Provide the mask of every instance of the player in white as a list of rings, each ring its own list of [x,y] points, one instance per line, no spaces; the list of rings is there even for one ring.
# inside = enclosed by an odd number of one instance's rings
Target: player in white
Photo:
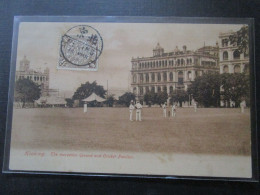
[[[240,105],[241,111],[241,113],[245,113],[244,112],[246,105],[245,101],[241,101]]]
[[[132,117],[133,113],[133,111],[135,108],[133,104],[133,100],[131,100],[129,108],[130,116],[130,121],[133,121]]]
[[[167,111],[167,105],[166,107],[167,103],[166,102],[162,105],[163,111],[163,117],[166,117]]]
[[[176,106],[173,102],[172,109],[172,117],[175,117],[176,115]]]
[[[84,105],[84,113],[87,113],[87,102],[85,102]]]
[[[197,104],[198,103],[194,102],[194,111],[197,112]]]
[[[138,100],[135,106],[136,108],[136,121],[139,121],[137,120],[142,121],[141,116],[141,114],[142,106],[139,102]]]

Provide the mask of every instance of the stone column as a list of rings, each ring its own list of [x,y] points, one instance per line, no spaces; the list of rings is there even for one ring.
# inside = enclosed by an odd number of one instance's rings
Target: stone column
[[[167,84],[167,93],[169,96],[170,92],[170,86],[171,85]]]
[[[229,69],[229,73],[234,73],[234,66],[231,64],[228,65]]]
[[[156,72],[154,73],[155,77],[155,82],[158,82],[158,73]]]
[[[139,88],[140,87],[136,86],[136,93],[138,97],[139,95]]]
[[[191,75],[192,73],[192,77],[191,80],[194,81],[195,77],[195,70],[192,70]]]
[[[161,82],[163,82],[163,72],[160,72],[161,78]]]
[[[155,88],[155,93],[159,92],[158,91],[158,86],[154,86]]]
[[[242,74],[244,72],[245,64],[242,64],[240,65],[241,71]]]
[[[170,80],[170,72],[167,72],[167,82],[171,81]]]
[[[153,82],[152,81],[152,73],[148,73],[149,75],[149,83]]]
[[[222,64],[220,67],[220,74],[223,74],[223,70],[224,66]]]
[[[146,92],[146,87],[144,85],[143,90],[143,96]]]

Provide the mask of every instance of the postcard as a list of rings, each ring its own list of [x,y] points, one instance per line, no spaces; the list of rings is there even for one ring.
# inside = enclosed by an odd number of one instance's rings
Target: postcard
[[[249,22],[235,23],[195,19],[191,21],[171,19],[141,18],[117,20],[69,17],[44,17],[16,17],[11,77],[8,120],[10,136],[7,146],[6,172],[25,172],[108,175],[170,177],[245,178],[253,178],[252,145],[252,116],[253,103],[250,97],[252,90],[250,83],[254,65],[251,58],[250,26]]]

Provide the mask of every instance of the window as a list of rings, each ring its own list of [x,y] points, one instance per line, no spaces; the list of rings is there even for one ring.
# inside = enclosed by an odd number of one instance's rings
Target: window
[[[133,82],[136,83],[137,81],[136,75],[134,75],[133,78]]]
[[[188,71],[187,76],[188,76],[188,80],[191,80],[192,79],[192,75],[191,71]]]
[[[158,82],[161,81],[161,74],[159,72],[157,75]]]
[[[240,65],[235,65],[234,68],[234,73],[241,73],[241,70]]]
[[[236,49],[233,53],[233,58],[236,59],[240,59],[240,52],[237,50]]]
[[[173,81],[173,73],[171,71],[169,77],[170,75],[170,81]]]
[[[155,75],[156,74],[152,73],[152,82],[155,82]]]
[[[170,86],[170,92],[172,95],[173,91],[173,86]]]
[[[145,81],[148,82],[149,82],[149,74],[146,74],[145,77]]]
[[[227,65],[226,64],[223,68],[223,73],[229,73],[229,69]]]
[[[229,52],[225,51],[223,53],[223,60],[228,60],[228,53]]]
[[[183,72],[181,71],[179,72],[178,73],[178,84],[182,85],[183,83]]]
[[[166,81],[167,81],[167,73],[165,71],[163,74],[163,80]]]

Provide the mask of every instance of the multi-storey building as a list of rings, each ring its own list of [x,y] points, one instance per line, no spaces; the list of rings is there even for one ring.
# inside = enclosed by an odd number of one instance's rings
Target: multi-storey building
[[[240,73],[244,72],[249,73],[249,58],[248,51],[244,53],[240,53],[236,44],[236,43],[231,44],[229,37],[235,34],[237,32],[229,31],[231,32],[221,33],[219,34],[219,38],[221,41],[221,43],[219,47],[219,57],[220,73]]]
[[[221,41],[221,43],[219,47],[219,56],[220,74],[227,73],[245,73],[249,74],[249,53],[250,52],[246,51],[242,54],[238,49],[237,42],[231,43],[230,39],[230,35],[231,36],[235,35],[236,32],[230,31],[231,32],[221,33],[219,34],[219,38]],[[221,106],[226,106],[224,107],[233,106],[239,106],[234,104],[236,103],[230,100],[231,101],[227,102],[221,101]],[[221,90],[223,90],[222,87]]]
[[[166,53],[159,43],[153,50],[153,57],[132,58],[132,68],[131,73],[132,79],[131,83],[132,91],[136,94],[137,98],[142,99],[145,93],[149,91],[157,92],[164,91],[170,94],[176,89],[180,89],[187,90],[188,85],[197,77],[205,73],[215,72],[219,72],[218,59],[218,44],[214,47],[210,47],[206,46],[195,51],[186,50],[188,49],[185,45],[181,51],[177,47],[171,52]]]
[[[48,96],[49,94],[49,69],[47,68],[42,71],[37,71],[30,68],[30,61],[24,55],[24,58],[20,61],[20,65],[18,70],[16,70],[16,73],[15,80],[26,78],[31,80],[41,86],[41,96]]]

